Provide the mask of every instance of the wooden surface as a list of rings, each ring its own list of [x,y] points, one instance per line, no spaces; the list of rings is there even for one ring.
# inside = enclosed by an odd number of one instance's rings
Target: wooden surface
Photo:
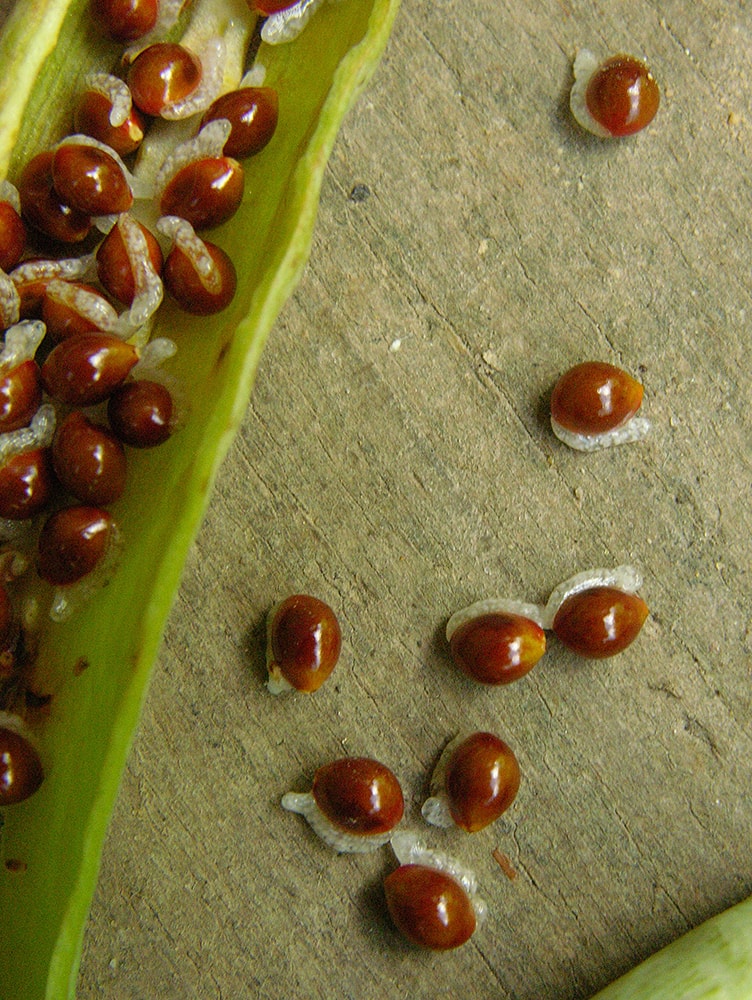
[[[752,766],[751,387],[749,355],[751,229],[752,21],[743,1],[561,0],[546,4],[405,0],[385,62],[341,134],[326,178],[312,261],[268,344],[243,430],[225,465],[175,607],[111,827],[85,941],[80,999],[431,998],[438,994],[509,1000],[579,1000],[699,921],[751,893]],[[517,801],[497,825],[473,836],[425,830],[427,838],[475,868],[491,912],[471,944],[450,955],[422,954],[401,942],[385,914],[380,881],[395,865],[388,849],[360,857],[334,855],[278,803],[285,790],[306,788],[317,766],[345,753],[375,755],[399,773],[415,827],[433,762],[458,729],[495,730],[516,749],[524,778]],[[442,636],[448,615],[478,598],[501,595],[543,602],[556,583],[582,569],[628,562],[642,569],[651,616],[637,644],[611,662],[582,662],[551,641],[548,654],[527,678],[504,689],[482,689],[456,674]],[[653,431],[647,442],[586,457],[564,449],[547,428],[547,396],[560,373],[588,357],[615,362],[643,380]],[[607,144],[581,133],[567,113],[572,57],[579,46],[647,55],[663,91],[663,105],[651,129],[629,141]],[[263,686],[263,618],[270,605],[293,590],[314,593],[336,607],[345,646],[336,674],[315,696],[274,699]],[[518,877],[510,882],[491,856],[496,846],[510,858]]]

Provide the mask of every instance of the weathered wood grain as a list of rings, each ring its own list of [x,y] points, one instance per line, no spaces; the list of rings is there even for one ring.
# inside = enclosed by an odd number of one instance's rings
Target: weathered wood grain
[[[433,998],[437,994],[513,1000],[581,1000],[676,934],[750,893],[752,656],[750,338],[752,23],[745,3],[566,0],[545,4],[406,0],[383,65],[342,132],[327,176],[311,264],[268,345],[243,431],[226,462],[175,607],[112,825],[86,939],[78,995],[88,998]],[[438,958],[403,945],[385,915],[379,882],[393,864],[387,850],[365,857],[335,857],[278,804],[283,791],[305,788],[319,764],[344,753],[376,755],[400,774],[415,825],[432,765],[448,738],[468,727],[497,730],[518,752],[524,780],[516,803],[495,827],[472,836],[425,832],[476,868],[491,915],[468,947]],[[652,614],[637,644],[612,662],[581,662],[555,644],[529,677],[503,690],[481,690],[452,669],[442,637],[447,615],[476,598],[498,594],[543,601],[556,582],[583,568],[624,562],[641,567]],[[587,357],[613,361],[643,379],[653,431],[646,443],[584,457],[560,446],[547,427],[547,396],[561,371]],[[566,111],[573,53],[582,46],[647,55],[664,92],[663,105],[651,129],[624,143],[603,143],[579,132]],[[263,687],[263,619],[268,606],[293,589],[314,592],[337,608],[344,628],[344,656],[332,680],[314,696],[273,699]],[[491,855],[497,845],[520,875],[510,883]]]

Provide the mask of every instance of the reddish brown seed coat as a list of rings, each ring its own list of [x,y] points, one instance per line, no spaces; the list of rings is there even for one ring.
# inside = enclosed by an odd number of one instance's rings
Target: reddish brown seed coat
[[[106,33],[116,41],[125,43],[136,40],[154,28],[158,14],[158,0],[92,0],[92,13]]]
[[[236,160],[224,156],[203,158],[188,164],[178,171],[165,187],[160,200],[160,211],[162,215],[175,215],[187,220],[197,231],[216,226],[232,217],[241,203],[244,189],[244,176],[242,167]]]
[[[133,205],[133,196],[126,178],[121,168],[112,156],[97,147],[83,144],[65,143],[56,148],[52,163],[52,178],[55,189],[63,202],[80,211],[92,216],[123,213]]]
[[[113,521],[108,512],[95,507],[77,506],[62,509],[49,517],[41,530],[38,542],[38,568],[40,576],[53,585],[67,585],[76,582],[94,570],[107,551],[113,534]]]
[[[141,448],[153,447],[161,444],[169,438],[173,431],[174,423],[172,395],[166,387],[160,383],[149,380],[134,380],[123,384],[117,388],[109,398],[107,412],[111,428],[120,441],[132,447]]]
[[[205,113],[202,120],[202,126],[212,120],[227,119],[231,125],[230,135],[223,149],[224,155],[241,160],[256,154],[267,145],[276,130],[278,119],[278,93],[271,87],[245,87],[220,96]]]
[[[263,16],[267,16],[288,9],[296,4],[299,0],[247,0],[249,7]]]
[[[22,172],[18,182],[18,187],[23,219],[40,232],[53,239],[65,243],[78,243],[85,239],[91,228],[91,221],[88,215],[65,204],[55,190],[52,178],[52,163],[54,154],[50,151],[38,154],[28,162]]]
[[[147,47],[136,57],[129,69],[127,80],[133,100],[140,110],[148,115],[157,116],[169,105],[188,97],[200,84],[202,76],[202,66],[197,56],[184,47],[176,43],[160,42]]]
[[[96,324],[67,304],[45,293],[42,299],[41,317],[51,338],[57,342],[78,334],[88,333],[98,329]],[[81,283],[71,283],[80,289],[106,302],[105,298],[97,289],[92,286]]]
[[[641,130],[651,122],[657,112],[660,100],[659,90],[656,82],[646,65],[642,61],[626,55],[616,55],[603,62],[593,75],[587,86],[585,100],[589,112],[598,123],[616,137],[628,136]]]
[[[379,762],[369,758],[343,758],[326,765],[318,770],[314,778],[312,793],[319,808],[334,825],[349,833],[360,835],[378,834],[387,832],[397,825],[403,816],[404,808],[403,794],[398,780],[391,770]]]
[[[44,773],[38,753],[26,738],[14,730],[6,727],[0,727],[0,807],[16,804],[30,797],[42,784]]]
[[[445,776],[445,787],[451,815],[457,825],[468,832],[477,832],[496,820],[510,806],[517,794],[520,783],[520,769],[516,758],[510,747],[498,737],[488,732],[479,732],[473,734],[461,743],[452,753],[447,765]]]
[[[643,398],[643,386],[628,374],[617,367],[604,362],[591,361],[574,366],[559,379],[554,388],[551,399],[551,415],[556,422],[567,430],[584,435],[605,433],[626,423],[640,408]]]
[[[83,503],[98,506],[106,505],[119,499],[125,489],[126,473],[126,458],[124,448],[118,439],[104,427],[91,421],[80,412],[72,411],[57,429],[52,448],[53,463],[56,475],[66,490]]]
[[[545,634],[538,624],[521,615],[504,612],[493,612],[478,616],[457,628],[451,637],[450,648],[455,664],[471,678],[482,683],[494,685],[509,683],[518,679],[531,670],[545,652],[546,645]]]
[[[39,366],[35,360],[28,359],[0,376],[0,433],[5,433],[28,425],[42,402],[42,390]]]
[[[341,647],[341,634],[338,622],[331,608],[322,601],[307,595],[294,595],[284,600],[275,611],[270,628],[270,640],[272,659],[286,680],[299,691],[310,692],[317,690],[330,675],[338,659]]]
[[[76,133],[89,136],[109,146],[123,158],[138,149],[143,139],[145,128],[145,117],[134,105],[125,122],[118,126],[113,126],[110,122],[112,103],[106,96],[95,91],[85,91],[79,99],[74,114],[74,128]]]
[[[384,886],[388,910],[395,925],[407,939],[419,946],[433,950],[449,950],[464,944],[472,935],[476,926],[476,917],[471,899],[460,883],[444,872],[419,864],[407,864],[399,867],[385,879]]]
[[[100,281],[109,294],[125,305],[131,306],[135,295],[135,285],[133,273],[126,247],[119,227],[115,225],[97,249],[96,256],[97,273]],[[141,231],[146,241],[149,258],[156,273],[161,274],[163,267],[163,256],[161,248],[156,238],[146,227],[139,223]]]
[[[0,200],[0,269],[7,272],[14,268],[21,258],[26,244],[26,229],[22,219],[11,204]]]
[[[177,245],[172,248],[168,254],[162,276],[166,290],[182,309],[194,315],[212,315],[226,308],[233,299],[237,286],[237,278],[235,268],[229,256],[219,247],[212,243],[204,241],[205,246],[214,263],[220,282],[219,292],[212,292],[207,289],[196,269],[190,256]]]
[[[50,502],[56,485],[49,448],[36,449],[12,456],[0,469],[0,517],[12,520],[21,520],[33,517],[44,509]]]
[[[623,592],[613,587],[597,586],[572,595],[563,602],[554,618],[552,629],[562,643],[580,655],[590,658],[606,658],[617,654],[631,644],[639,633],[649,613],[648,606],[639,596]]]
[[[44,362],[41,372],[44,387],[49,394],[60,401],[72,405],[86,406],[101,402],[124,380],[138,360],[138,352],[133,346],[117,338],[97,333],[89,333],[68,338],[55,347]]]

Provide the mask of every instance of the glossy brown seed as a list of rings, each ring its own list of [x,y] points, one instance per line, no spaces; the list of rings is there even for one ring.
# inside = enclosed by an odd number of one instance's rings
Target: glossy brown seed
[[[54,153],[52,164],[52,178],[55,190],[63,202],[80,211],[92,216],[123,213],[133,205],[133,195],[124,173],[117,161],[105,151],[94,145],[65,142],[59,146]]]
[[[126,458],[123,445],[108,429],[90,420],[79,411],[72,411],[57,429],[52,448],[53,463],[56,475],[66,490],[83,503],[98,506],[106,505],[119,499],[125,489],[126,475]]]
[[[160,200],[160,211],[162,215],[175,215],[187,220],[197,230],[214,227],[229,219],[237,210],[242,200],[244,188],[244,176],[242,167],[237,161],[229,157],[222,156],[199,159],[179,169],[165,187]]]
[[[158,14],[158,0],[92,0],[92,15],[103,29],[113,40],[124,43],[136,40],[154,28]]]
[[[387,832],[397,825],[403,816],[404,806],[403,794],[398,780],[391,770],[379,762],[369,758],[342,758],[320,768],[314,777],[312,793],[317,805],[332,824],[349,833],[361,835],[367,835]]]
[[[38,790],[44,778],[44,773],[38,753],[29,741],[17,731],[3,725],[0,729],[0,807],[16,804],[28,798]]]
[[[189,50],[177,43],[161,42],[147,47],[138,55],[129,68],[127,80],[133,100],[140,110],[148,115],[159,116],[166,107],[189,96],[200,84],[202,77],[202,67],[199,58]]]
[[[520,769],[516,758],[510,747],[498,737],[488,732],[476,732],[461,742],[451,754],[445,771],[445,787],[451,816],[457,825],[468,832],[477,832],[496,820],[510,806],[517,794],[520,783]]]
[[[605,433],[624,424],[634,416],[641,406],[643,398],[643,386],[623,370],[608,363],[591,361],[574,366],[559,379],[554,388],[551,399],[551,416],[562,427],[577,434],[590,435]]]
[[[28,359],[0,376],[0,433],[5,433],[28,425],[42,402],[42,389],[39,365],[35,360]]]
[[[19,179],[18,186],[23,219],[40,232],[54,240],[65,243],[78,243],[85,239],[91,228],[91,219],[87,214],[71,207],[63,202],[53,186],[52,171],[53,152],[48,151],[39,154],[31,159],[24,168]]]
[[[123,382],[137,361],[139,356],[135,347],[117,338],[98,333],[91,333],[71,337],[58,344],[47,357],[41,371],[43,386],[50,395],[61,402],[71,405],[88,406],[104,401],[119,384]]]
[[[135,284],[133,271],[120,228],[116,224],[102,242],[96,252],[97,273],[100,281],[109,294],[122,303],[128,306],[132,304],[135,293]],[[143,224],[137,223],[146,241],[149,258],[156,273],[161,274],[163,267],[163,256],[161,248],[155,236]]]
[[[653,119],[658,109],[660,98],[658,86],[648,68],[642,61],[627,55],[616,55],[604,61],[592,75],[585,92],[586,107],[594,119],[613,136],[620,137],[631,135],[646,127]]]
[[[51,338],[57,342],[78,334],[88,333],[99,329],[94,321],[54,295],[45,293],[42,298],[41,317]],[[70,282],[69,284],[107,305],[107,300],[95,287],[86,284]]]
[[[9,458],[0,468],[0,518],[19,520],[30,518],[41,512],[51,501],[56,483],[49,449],[41,448],[17,454]]]
[[[38,541],[38,570],[41,577],[51,584],[63,586],[74,583],[94,570],[106,553],[111,541],[114,529],[112,518],[108,512],[97,507],[77,506],[62,509],[49,517],[41,530]]]
[[[576,593],[565,599],[554,616],[552,629],[559,640],[566,646],[582,656],[590,658],[606,658],[617,654],[631,644],[639,633],[649,613],[648,605],[638,595],[626,593],[614,587],[597,586]]]
[[[284,600],[274,611],[270,625],[270,676],[279,673],[290,684],[299,691],[312,692],[318,689],[330,675],[338,659],[341,647],[341,634],[338,622],[331,608],[316,598],[306,595],[293,595]]]
[[[158,382],[143,379],[125,382],[115,390],[108,400],[107,413],[111,428],[119,440],[132,447],[141,448],[150,448],[164,443],[172,434],[174,427],[174,407],[172,395],[166,387]]]
[[[276,130],[278,119],[278,92],[270,87],[245,87],[228,93],[219,97],[204,114],[201,125],[213,120],[226,119],[230,122],[231,132],[223,150],[224,155],[240,160],[253,156],[266,146]]]
[[[86,91],[80,96],[74,114],[74,126],[76,133],[89,136],[109,146],[122,157],[132,154],[143,141],[145,129],[145,117],[134,105],[127,118],[121,125],[113,126],[110,121],[112,106],[111,100],[103,94],[93,91]]]
[[[213,277],[217,284],[216,290],[210,290],[198,271],[190,255],[176,245],[169,252],[166,259],[162,276],[166,290],[183,310],[195,315],[212,315],[226,308],[233,299],[237,286],[237,278],[235,268],[229,256],[219,247],[212,243],[204,241],[204,245],[214,264],[214,273]]]
[[[516,680],[528,673],[543,655],[546,647],[545,634],[537,623],[521,615],[505,612],[492,612],[477,616],[456,629],[450,640],[450,650],[455,664],[471,678],[482,683],[493,685],[505,684]]]
[[[26,245],[26,228],[20,216],[12,205],[5,201],[0,201],[0,269],[7,273],[15,267],[20,260]]]
[[[388,910],[395,925],[408,940],[421,947],[433,950],[449,950],[464,944],[472,935],[476,926],[476,916],[471,899],[461,884],[451,876],[439,870],[421,864],[405,864],[394,871],[383,881]]]

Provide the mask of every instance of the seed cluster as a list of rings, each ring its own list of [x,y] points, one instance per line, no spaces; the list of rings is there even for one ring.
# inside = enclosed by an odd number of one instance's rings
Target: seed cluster
[[[165,296],[187,313],[204,316],[226,309],[235,295],[238,277],[228,253],[202,235],[233,216],[245,191],[242,161],[260,152],[272,140],[278,121],[278,96],[252,68],[236,89],[223,93],[224,38],[208,39],[199,53],[165,38],[183,6],[182,0],[92,0],[89,14],[100,31],[125,46],[119,74],[97,73],[89,76],[72,112],[72,133],[28,160],[13,183],[0,182],[0,322],[5,333],[0,356],[0,542],[3,552],[0,586],[0,709],[14,709],[0,729],[0,806],[16,802],[37,791],[43,774],[38,754],[19,717],[26,715],[36,625],[41,612],[61,621],[109,578],[124,542],[111,507],[126,493],[131,450],[164,445],[185,417],[180,391],[163,366],[176,348],[169,340],[150,338],[155,316]],[[292,3],[278,3],[274,16],[295,20]]]

